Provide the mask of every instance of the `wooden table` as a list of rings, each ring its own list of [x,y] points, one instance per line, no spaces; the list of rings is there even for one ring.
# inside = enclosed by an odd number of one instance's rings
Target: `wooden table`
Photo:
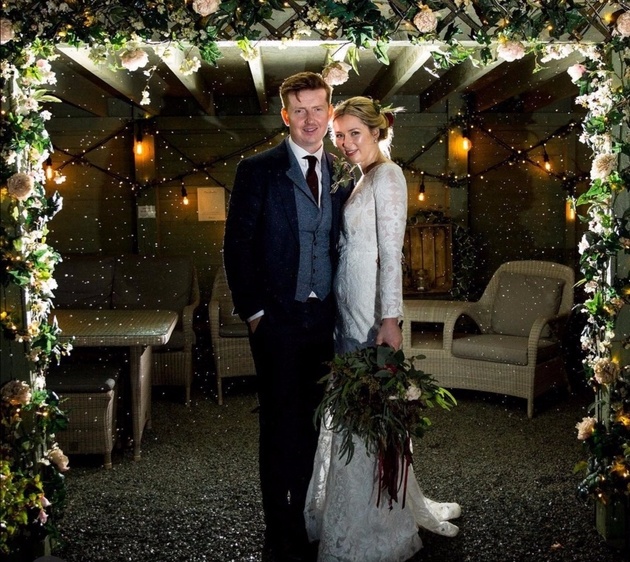
[[[121,346],[130,347],[131,412],[134,447],[134,460],[141,459],[141,441],[144,427],[150,427],[151,411],[151,383],[152,345],[166,345],[177,322],[177,315],[174,311],[160,310],[122,310],[69,309],[55,311],[54,315],[62,332],[60,336],[61,341],[70,341],[75,347],[98,347]]]

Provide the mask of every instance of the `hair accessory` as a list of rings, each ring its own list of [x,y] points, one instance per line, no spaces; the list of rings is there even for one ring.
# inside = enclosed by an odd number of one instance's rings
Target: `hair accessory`
[[[388,124],[389,127],[392,127],[394,123],[394,114],[390,112],[388,112],[383,115],[386,117]]]

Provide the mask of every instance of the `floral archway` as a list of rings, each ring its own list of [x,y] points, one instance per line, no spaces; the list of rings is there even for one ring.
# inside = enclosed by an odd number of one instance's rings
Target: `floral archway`
[[[592,149],[591,188],[574,202],[589,228],[578,246],[586,300],[583,309],[588,318],[582,337],[585,375],[594,391],[595,406],[578,426],[578,438],[584,441],[588,457],[579,493],[603,503],[630,496],[630,368],[622,363],[620,349],[630,346],[628,340],[615,345],[615,324],[622,306],[630,304],[630,284],[618,276],[617,260],[630,252],[630,212],[627,207],[630,184],[628,125],[630,121],[630,8],[626,2],[486,0],[466,0],[410,2],[405,0],[377,1],[357,0],[294,2],[275,0],[154,0],[145,2],[102,0],[31,1],[5,0],[0,21],[0,78],[2,85],[2,223],[0,237],[3,287],[16,289],[24,296],[24,310],[2,306],[0,317],[4,339],[25,343],[30,379],[3,387],[3,406],[46,410],[45,377],[50,362],[69,350],[59,342],[57,325],[49,321],[55,291],[54,270],[61,256],[46,243],[47,224],[62,206],[59,195],[45,193],[43,166],[53,148],[45,127],[51,114],[43,107],[54,100],[46,88],[56,80],[50,66],[58,43],[89,47],[91,59],[124,71],[135,71],[151,79],[146,44],[166,58],[175,49],[183,54],[180,73],[196,73],[202,60],[220,65],[220,40],[236,41],[246,59],[257,56],[256,41],[271,33],[279,41],[309,36],[350,45],[344,60],[329,59],[322,73],[333,85],[342,83],[358,64],[361,51],[369,49],[386,65],[388,41],[402,38],[413,44],[433,44],[435,61],[445,68],[470,58],[483,65],[498,59],[513,61],[535,52],[542,63],[580,52],[584,61],[568,69],[581,94],[575,102],[587,108],[580,140]],[[34,453],[40,457],[27,469],[2,456],[2,477],[36,482],[40,459],[59,470],[66,467],[52,435],[40,440]],[[22,494],[23,504],[35,518],[2,528],[1,551],[25,527],[45,524],[49,505],[48,493],[40,478],[28,497]],[[584,40],[588,30],[598,32],[596,43]]]

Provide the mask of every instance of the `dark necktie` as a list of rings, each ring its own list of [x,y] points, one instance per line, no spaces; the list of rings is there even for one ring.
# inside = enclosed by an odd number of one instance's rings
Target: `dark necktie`
[[[317,158],[314,156],[307,156],[303,158],[308,159],[308,169],[306,173],[306,180],[309,187],[316,203],[318,205],[319,184],[317,175],[315,169],[317,162]]]

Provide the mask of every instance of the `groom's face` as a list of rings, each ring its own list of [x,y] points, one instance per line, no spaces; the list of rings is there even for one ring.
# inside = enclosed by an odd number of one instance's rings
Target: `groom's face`
[[[322,144],[322,140],[327,133],[329,120],[332,114],[332,107],[329,103],[327,93],[323,88],[314,90],[303,90],[299,92],[288,94],[288,105],[283,108],[281,113],[284,123],[289,127],[292,140],[305,150],[312,153],[318,150]]]

